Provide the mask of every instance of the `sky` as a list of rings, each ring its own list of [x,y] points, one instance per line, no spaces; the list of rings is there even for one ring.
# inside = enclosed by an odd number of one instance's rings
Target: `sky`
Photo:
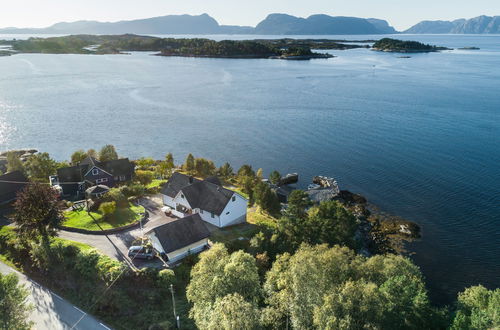
[[[423,20],[451,20],[459,18],[469,18],[481,15],[500,15],[500,1],[495,0],[342,0],[215,0],[56,0],[0,0],[0,27],[45,27],[58,22],[82,20],[114,21],[161,16],[171,14],[198,14],[207,13],[216,19],[220,24],[231,25],[247,25],[254,26],[271,13],[285,13],[302,17],[320,13],[336,16],[349,16],[385,19],[398,30],[403,30]]]

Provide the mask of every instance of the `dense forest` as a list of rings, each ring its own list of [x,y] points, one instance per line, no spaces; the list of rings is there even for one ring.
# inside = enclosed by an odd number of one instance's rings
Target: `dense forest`
[[[443,50],[447,50],[447,48],[430,45],[422,43],[415,41],[406,41],[388,38],[383,38],[373,44],[373,49],[378,51],[393,52],[411,53],[422,52],[434,52]]]
[[[314,53],[310,50],[315,48],[328,49],[344,49],[358,47],[353,45],[346,45],[334,42],[307,40],[294,40],[289,39],[271,40],[251,40],[235,41],[229,40],[217,41],[200,38],[188,38],[182,39],[129,35],[98,36],[94,35],[77,35],[72,36],[45,38],[31,38],[26,40],[0,41],[0,45],[10,45],[14,51],[21,53],[79,54],[116,54],[128,51],[141,51],[160,52],[161,55],[168,56],[230,57],[241,58],[264,58],[286,56],[331,57],[325,54]]]

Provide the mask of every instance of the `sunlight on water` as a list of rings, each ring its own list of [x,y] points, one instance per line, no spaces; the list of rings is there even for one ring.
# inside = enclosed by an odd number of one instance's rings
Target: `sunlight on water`
[[[14,109],[14,107],[8,105],[0,100],[0,151],[8,149],[11,138],[15,131],[15,128],[10,125],[6,117],[8,113]]]

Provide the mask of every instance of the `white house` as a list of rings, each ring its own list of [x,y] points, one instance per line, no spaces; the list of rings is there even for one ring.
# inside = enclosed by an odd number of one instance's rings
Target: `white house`
[[[211,177],[202,181],[192,177],[179,173],[174,173],[167,183],[162,187],[163,203],[173,209],[173,214],[181,218],[193,214],[199,214],[201,219],[220,228],[246,222],[247,206],[248,202],[244,197],[233,191],[223,187],[217,177]]]
[[[191,254],[199,253],[209,246],[208,238],[210,233],[205,224],[201,219],[199,215],[195,214],[160,226],[153,229],[146,233],[152,244],[155,249],[162,254],[167,256],[169,264],[176,262]]]

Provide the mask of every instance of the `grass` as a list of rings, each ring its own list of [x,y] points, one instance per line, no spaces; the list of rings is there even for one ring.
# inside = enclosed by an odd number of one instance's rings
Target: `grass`
[[[159,188],[160,187],[165,183],[168,181],[166,180],[160,180],[156,179],[151,182],[151,183],[146,186],[147,189]]]
[[[53,239],[52,237],[52,242],[62,244],[60,245],[67,246],[74,246],[78,248],[82,251],[86,251],[95,250],[95,248],[89,245],[82,243],[74,241],[63,239],[58,237],[54,237]]]
[[[210,240],[214,242],[227,243],[240,238],[241,237],[248,239],[252,238],[258,232],[258,228],[254,225],[247,223],[242,224],[225,228],[215,228],[211,230]]]
[[[102,229],[112,229],[122,227],[139,221],[144,210],[143,206],[136,206],[130,203],[128,208],[118,208],[114,214],[108,218],[104,218],[101,213],[91,212],[90,215],[84,210],[67,211],[65,214],[66,219],[63,224],[64,226],[69,227],[94,231],[98,231]],[[95,223],[99,223],[99,226]]]
[[[243,190],[239,187],[232,185],[224,187],[235,192],[239,194],[248,200],[250,199],[250,197],[247,193],[243,192]]]
[[[270,229],[276,228],[277,224],[277,219],[267,213],[263,211],[258,207],[252,207],[254,208],[249,208],[247,212],[247,222],[254,225],[263,227],[272,228]]]

